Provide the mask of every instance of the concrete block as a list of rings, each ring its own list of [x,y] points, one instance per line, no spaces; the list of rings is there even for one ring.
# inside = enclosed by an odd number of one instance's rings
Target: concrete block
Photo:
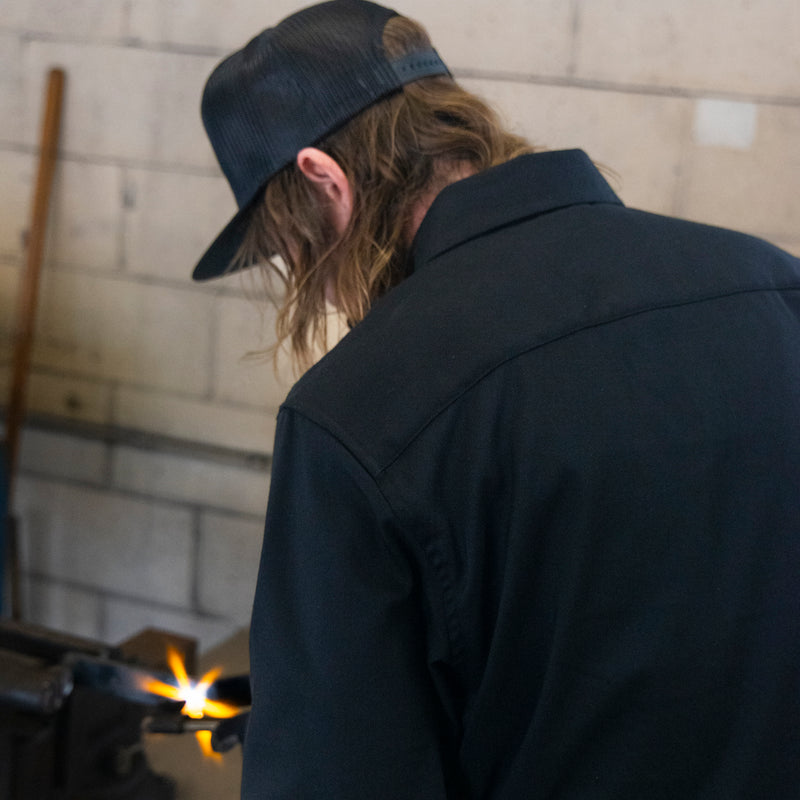
[[[82,38],[99,38],[120,36],[122,30],[126,3],[121,0],[71,0],[67,3],[55,2],[51,0],[3,0],[3,11],[4,25],[22,30],[28,34],[57,34],[61,36],[78,36]]]
[[[30,412],[85,422],[102,424],[110,422],[111,404],[111,386],[108,382],[88,380],[65,374],[57,374],[33,371],[29,377],[27,397],[27,406]]]
[[[51,234],[49,242],[48,259],[51,263],[89,269],[110,271],[116,269],[120,262],[119,232],[122,212],[122,184],[121,171],[118,167],[71,161],[62,158],[57,167],[52,190],[50,214],[48,224]]]
[[[286,16],[309,4],[291,0],[273,0],[268,4],[256,3],[251,0],[227,0],[223,8],[210,0],[172,0],[168,3],[158,0],[138,0],[131,7],[129,32],[131,37],[147,42],[169,43],[218,48],[222,51],[238,49],[263,29],[273,25]]]
[[[124,244],[126,269],[132,273],[176,280],[186,284],[195,265],[207,248],[237,210],[232,193],[223,177],[144,170],[130,170],[127,176]]]
[[[23,91],[26,97],[41,98],[48,69],[55,64],[63,67],[67,74],[61,137],[61,148],[68,153],[98,159],[104,158],[133,159],[210,168],[215,164],[199,120],[199,102],[202,86],[215,59],[204,56],[148,50],[133,47],[45,40],[28,42],[23,53]],[[38,140],[39,103],[26,110],[23,129],[26,142],[33,144]]]
[[[510,0],[501,7],[479,0],[442,0],[434,5],[420,0],[405,0],[392,5],[397,11],[418,20],[428,29],[436,46],[451,68],[508,70],[546,74],[565,74],[569,64],[572,44],[572,4],[553,0]],[[278,0],[266,6],[246,0],[235,0],[226,4],[224,12],[215,4],[207,1],[179,0],[167,4],[156,0],[140,0],[132,6],[130,34],[144,40],[216,47],[225,52],[237,49],[262,30],[309,4],[295,0]]]
[[[582,78],[637,84],[772,95],[797,96],[800,91],[800,53],[796,44],[800,38],[800,6],[793,0],[676,0],[669,3],[644,3],[637,0],[594,0],[579,4],[576,74]]]
[[[461,83],[496,106],[512,129],[528,138],[533,144],[550,149],[580,148],[586,151],[591,158],[611,171],[608,175],[613,188],[627,205],[661,213],[670,213],[674,208],[684,144],[688,137],[692,108],[691,102],[682,99],[617,92],[497,81],[469,80]]]
[[[680,209],[681,215],[713,224],[740,229],[772,239],[796,239],[800,223],[800,108],[762,105],[758,109],[757,123],[750,148],[727,146],[721,143],[709,147],[696,139],[688,150],[686,175]]]
[[[23,619],[27,622],[46,627],[52,630],[76,636],[102,641],[102,610],[101,597],[97,592],[89,591],[47,579],[32,577],[26,577],[22,582]]]
[[[451,70],[490,70],[554,76],[568,74],[572,58],[573,18],[573,4],[562,0],[508,0],[500,5],[482,0],[441,0],[435,4],[422,0],[404,0],[392,5],[396,10],[422,23],[430,34],[434,44]]]
[[[275,430],[275,415],[266,411],[246,410],[208,401],[193,400],[163,393],[158,394],[121,386],[116,398],[114,421],[122,426],[166,435],[194,442],[200,442],[252,453],[268,454],[272,452]]]
[[[157,98],[158,112],[157,124],[152,128],[154,139],[154,159],[162,163],[189,165],[216,169],[217,163],[203,128],[200,113],[200,104],[203,90],[208,76],[219,59],[215,57],[182,53],[164,53],[162,61],[156,63],[155,84],[152,88]]]
[[[220,322],[216,345],[214,384],[214,396],[225,402],[250,405],[276,412],[293,383],[290,366],[285,358],[280,360],[277,375],[273,365],[272,355],[266,351],[275,343],[275,310],[266,300],[259,301],[236,297],[224,297],[219,300]]]
[[[43,261],[48,263],[111,271],[119,263],[118,245],[122,191],[119,170],[114,167],[72,162],[61,157],[56,164],[50,198]],[[25,255],[33,205],[38,166],[35,155],[11,151],[0,151],[0,254],[6,257],[22,259]]]
[[[20,453],[19,464],[21,471],[43,477],[61,478],[86,483],[101,485],[106,482],[108,470],[108,449],[104,443],[71,435],[39,430],[28,427],[22,430],[20,441]]]
[[[758,106],[753,103],[714,99],[700,99],[695,104],[693,138],[696,144],[704,146],[720,146],[743,150],[749,149],[753,144],[756,132],[758,115]]]
[[[26,394],[26,411],[30,414],[38,414],[91,423],[109,423],[111,390],[109,385],[101,382],[86,381],[74,377],[35,372],[29,373]],[[11,374],[11,363],[0,366],[0,396],[7,397],[10,388]],[[10,345],[0,339],[0,355],[10,361]]]
[[[210,345],[211,334],[208,323],[212,299],[210,295],[188,287],[184,290],[135,283],[122,278],[49,270],[42,276],[35,357],[36,365],[89,377],[120,380],[141,385],[197,393],[205,392],[209,379],[209,368],[205,361]]]
[[[25,233],[30,225],[36,169],[35,158],[31,155],[17,152],[0,150],[0,254],[7,258],[22,259],[25,247]]]
[[[117,488],[164,499],[193,503],[208,508],[223,509],[256,516],[263,520],[268,494],[269,476],[265,470],[245,467],[204,458],[149,451],[127,447],[117,447],[113,455],[113,485]]]
[[[245,520],[213,513],[202,515],[200,543],[198,554],[198,599],[201,609],[209,613],[238,621],[243,624],[249,623],[257,578],[263,534],[263,520]]]
[[[771,240],[775,245],[800,258],[800,238],[791,238],[777,237]]]
[[[191,556],[193,547],[192,518],[190,511],[169,505],[151,503],[115,494],[22,476],[18,481],[15,506],[21,525],[23,563],[32,573],[78,584],[87,589],[96,589],[150,601],[185,606],[189,603],[191,594]]]
[[[0,32],[0,141],[16,142],[21,140],[23,133],[23,104],[25,100],[22,90],[22,44],[18,34],[4,30]]]
[[[199,652],[203,652],[214,647],[240,629],[240,625],[233,621],[208,617],[188,610],[172,609],[143,601],[113,597],[106,597],[104,601],[104,622],[102,628],[103,641],[117,645],[146,628],[153,627],[197,639]]]
[[[18,29],[23,27],[30,12],[28,3],[23,0],[7,0],[3,9],[3,26],[10,29]]]
[[[152,157],[154,150],[154,130],[158,121],[156,76],[164,55],[116,46],[46,40],[34,40],[27,43],[24,51],[23,70],[25,76],[23,90],[27,97],[37,99],[43,96],[47,72],[51,66],[60,66],[65,70],[66,76],[60,143],[63,151],[84,156],[143,158]],[[28,108],[25,119],[26,142],[35,143],[38,137],[39,101],[34,107]]]

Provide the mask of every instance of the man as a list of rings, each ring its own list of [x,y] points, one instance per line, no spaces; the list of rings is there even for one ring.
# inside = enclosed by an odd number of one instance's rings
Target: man
[[[286,294],[278,330],[303,365],[324,336],[326,302],[335,304],[352,325],[346,337],[299,380],[280,411],[264,543],[251,631],[253,710],[244,748],[244,798],[786,798],[800,792],[800,263],[760,239],[626,209],[583,152],[539,152],[502,129],[484,104],[458,87],[418,26],[382,7],[359,0],[335,0],[298,12],[222,63],[210,78],[202,104],[206,127],[241,210],[197,265],[195,278],[206,279],[281,255]]]

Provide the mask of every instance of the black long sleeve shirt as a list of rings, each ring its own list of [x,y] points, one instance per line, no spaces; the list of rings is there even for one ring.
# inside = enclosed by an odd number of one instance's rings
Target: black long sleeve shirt
[[[416,235],[413,274],[372,308],[366,319],[294,387],[279,415],[271,490],[251,635],[253,710],[245,748],[243,798],[414,799],[657,798],[784,798],[800,796],[800,263],[753,237],[626,209],[581,151],[528,155],[455,184],[441,192]]]

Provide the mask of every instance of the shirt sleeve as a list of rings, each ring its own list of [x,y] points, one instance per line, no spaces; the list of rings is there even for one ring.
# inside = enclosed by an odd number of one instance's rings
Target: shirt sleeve
[[[253,705],[245,743],[242,796],[246,800],[288,798],[349,798],[391,800],[434,800],[447,797],[434,691],[426,667],[424,623],[413,559],[405,552],[394,515],[369,474],[332,435],[294,411],[284,408],[279,415],[267,520],[251,627],[251,673]]]

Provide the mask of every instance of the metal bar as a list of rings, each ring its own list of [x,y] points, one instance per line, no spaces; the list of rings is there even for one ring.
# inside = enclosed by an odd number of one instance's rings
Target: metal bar
[[[52,714],[59,710],[73,689],[70,669],[60,665],[48,665],[36,659],[0,650],[0,709],[12,709],[44,715]]]

